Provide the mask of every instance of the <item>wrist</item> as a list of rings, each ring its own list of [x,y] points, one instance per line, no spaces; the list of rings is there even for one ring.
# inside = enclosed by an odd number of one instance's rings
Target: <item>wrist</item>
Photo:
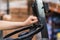
[[[24,26],[27,26],[27,24],[25,20],[23,23]]]

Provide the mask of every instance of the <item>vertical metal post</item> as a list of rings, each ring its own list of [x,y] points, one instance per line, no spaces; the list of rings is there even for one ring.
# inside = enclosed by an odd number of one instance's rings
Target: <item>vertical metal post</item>
[[[41,23],[42,24],[44,25],[44,28],[41,33],[42,39],[43,40],[48,40],[48,34],[46,22],[44,9],[42,9],[43,5],[43,4],[42,0],[36,0],[38,9],[39,15],[40,15]],[[38,36],[40,36],[39,34]]]
[[[9,14],[9,0],[7,0],[7,14]]]
[[[4,31],[0,30],[0,40],[3,40],[3,32]]]

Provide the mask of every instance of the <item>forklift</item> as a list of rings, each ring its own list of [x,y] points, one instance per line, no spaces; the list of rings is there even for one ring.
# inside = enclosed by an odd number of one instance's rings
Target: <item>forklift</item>
[[[40,31],[41,33],[41,39],[39,40],[59,40],[60,30],[60,26],[59,28],[60,24],[60,13],[59,9],[60,7],[59,3],[60,1],[58,0],[34,0],[34,1],[31,6],[32,7],[33,15],[37,17],[38,18],[38,22],[35,24],[31,25],[27,27],[22,28],[13,32],[8,34],[4,37],[0,36],[2,37],[0,39],[3,40],[32,40],[33,36],[39,33]],[[8,38],[11,36],[17,33],[24,31],[25,30],[30,30],[27,32],[25,32],[17,36],[19,37],[14,39],[12,38]],[[7,13],[9,13],[9,1],[7,0]],[[53,1],[57,1],[57,3],[55,2]],[[49,23],[51,24],[48,24]],[[50,25],[50,26],[49,27],[49,25]],[[2,32],[1,33],[2,35]],[[49,34],[49,32],[50,32],[50,33]]]

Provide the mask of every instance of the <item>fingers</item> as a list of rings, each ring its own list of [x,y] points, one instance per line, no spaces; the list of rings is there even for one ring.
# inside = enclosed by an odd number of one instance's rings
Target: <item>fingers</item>
[[[36,23],[38,21],[37,17],[33,16],[29,16],[31,17],[31,21],[32,23]]]
[[[37,17],[35,16],[30,16],[31,19],[37,19]]]
[[[34,21],[31,22],[34,23],[38,22],[38,20],[34,20]]]
[[[25,22],[26,25],[28,25],[38,22],[38,21],[37,17],[33,16],[29,16],[29,17]]]

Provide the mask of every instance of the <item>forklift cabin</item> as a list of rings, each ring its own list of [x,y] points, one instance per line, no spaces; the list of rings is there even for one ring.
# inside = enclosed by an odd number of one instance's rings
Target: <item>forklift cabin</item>
[[[59,38],[59,36],[58,36],[60,32],[60,26],[59,28],[60,20],[60,0],[34,0],[34,1],[31,6],[32,7],[33,15],[37,17],[38,19],[38,23],[32,25],[27,27],[25,27],[19,30],[17,30],[13,32],[8,34],[4,37],[1,36],[3,36],[1,31],[0,36],[1,34],[0,39],[1,40],[10,40],[8,39],[13,40],[32,40],[32,39],[34,35],[39,33],[40,31],[41,33],[41,39],[39,40],[58,40]],[[12,39],[13,38],[8,38],[11,36],[22,31],[24,31],[25,30],[29,30],[29,32],[25,32],[25,33],[19,35],[18,38]],[[7,13],[9,13],[9,0],[7,0]],[[51,23],[50,26],[52,27],[50,28],[51,30],[48,29],[49,26],[47,26],[47,23],[49,23],[49,18]],[[51,34],[49,34],[49,31],[51,31]]]

